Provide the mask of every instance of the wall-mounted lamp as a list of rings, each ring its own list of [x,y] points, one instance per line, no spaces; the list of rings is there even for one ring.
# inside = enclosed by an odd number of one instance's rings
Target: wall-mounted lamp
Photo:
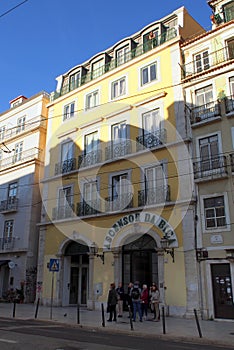
[[[102,260],[102,261],[104,265],[104,251],[102,254],[98,254],[98,249],[97,245],[93,242],[90,247],[90,252],[94,255],[98,257]]]
[[[174,255],[174,248],[169,248],[170,242],[170,240],[166,237],[162,237],[160,243],[161,243],[161,247],[166,253],[171,255],[173,263],[175,262]]]

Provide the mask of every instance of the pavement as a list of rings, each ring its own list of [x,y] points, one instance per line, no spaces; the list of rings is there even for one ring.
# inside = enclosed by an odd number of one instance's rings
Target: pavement
[[[202,320],[198,318],[198,323],[195,317],[191,319],[167,316],[163,324],[162,317],[159,322],[152,321],[152,314],[149,312],[148,319],[141,323],[138,319],[132,323],[133,328],[128,317],[128,312],[124,312],[123,318],[118,318],[116,322],[107,322],[108,314],[104,312],[105,325],[103,327],[102,312],[98,310],[94,311],[87,310],[86,308],[79,308],[79,313],[77,307],[57,307],[43,306],[39,305],[38,310],[34,304],[15,304],[15,310],[13,303],[0,303],[0,318],[25,319],[25,320],[34,319],[42,321],[50,321],[56,323],[64,324],[72,326],[104,331],[113,333],[113,332],[129,334],[136,336],[148,336],[179,341],[227,346],[229,348],[234,348],[234,320]]]

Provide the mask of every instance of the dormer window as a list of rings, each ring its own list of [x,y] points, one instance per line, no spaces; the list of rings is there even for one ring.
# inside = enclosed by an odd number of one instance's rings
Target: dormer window
[[[102,59],[98,61],[93,63],[92,66],[92,77],[93,79],[98,77],[102,75],[104,71],[104,59]]]
[[[118,66],[125,63],[125,62],[129,61],[130,57],[129,50],[130,52],[129,45],[126,46],[121,48],[116,51],[116,55],[117,65]]]
[[[77,72],[74,74],[70,75],[69,84],[70,91],[76,89],[79,85],[80,87],[80,83],[81,73],[80,71],[78,72]]]
[[[146,52],[157,46],[158,46],[158,29],[153,29],[155,30],[152,30],[143,36],[143,40],[144,52]]]

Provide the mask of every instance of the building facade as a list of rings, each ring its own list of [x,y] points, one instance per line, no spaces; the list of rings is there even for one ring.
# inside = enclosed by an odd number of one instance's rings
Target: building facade
[[[0,115],[0,297],[6,299],[15,295],[9,291],[23,290],[25,302],[34,302],[36,293],[36,279],[38,247],[38,229],[37,224],[40,220],[41,206],[41,199],[39,185],[39,181],[43,167],[43,151],[46,139],[47,111],[46,105],[49,101],[49,96],[45,91],[27,99],[25,96],[20,96],[10,102],[10,109]]]
[[[193,173],[190,150],[190,129],[185,117],[185,109],[181,79],[181,69],[182,61],[180,43],[190,37],[206,32],[182,7],[165,17],[152,23],[133,35],[120,41],[104,52],[99,53],[86,62],[73,68],[57,78],[57,87],[48,106],[48,122],[45,167],[42,183],[43,205],[40,228],[37,286],[38,295],[44,304],[50,304],[52,288],[54,304],[63,306],[81,304],[91,309],[98,308],[106,301],[110,282],[123,282],[126,292],[129,282],[137,280],[150,286],[153,281],[160,287],[161,301],[166,305],[168,314],[189,316],[199,304],[199,298],[194,237],[194,198]]]
[[[233,186],[234,106],[234,1],[207,1],[211,9],[212,30],[195,37],[181,45],[184,60],[183,73],[183,83],[185,94],[186,112],[191,128],[191,133],[193,141],[193,161],[196,196],[196,225],[195,236],[199,281],[200,307],[203,317],[210,319],[218,318],[233,319],[234,315],[233,301],[234,281],[234,243]]]

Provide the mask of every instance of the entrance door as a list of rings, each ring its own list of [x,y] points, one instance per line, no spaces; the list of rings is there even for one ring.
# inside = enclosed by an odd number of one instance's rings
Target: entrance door
[[[233,301],[232,284],[230,270],[230,264],[211,264],[211,268],[213,291],[215,318],[234,319],[234,306]]]
[[[70,283],[70,289],[69,304],[77,304],[78,301],[80,305],[86,305],[87,303],[87,299],[88,279],[88,269],[87,267],[77,266],[71,266]]]

